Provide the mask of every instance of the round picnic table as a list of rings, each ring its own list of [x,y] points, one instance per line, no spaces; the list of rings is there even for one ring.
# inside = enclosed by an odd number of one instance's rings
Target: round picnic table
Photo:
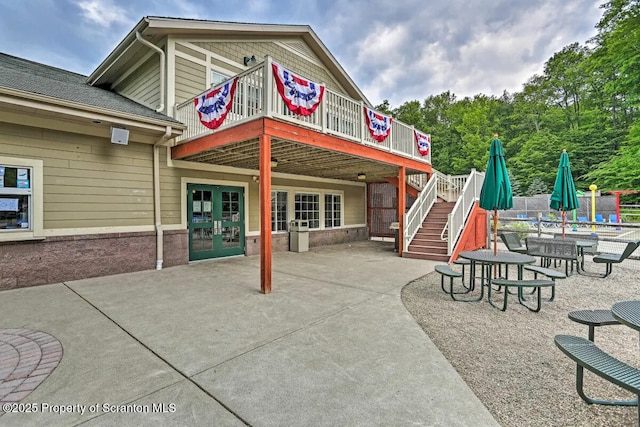
[[[470,260],[470,287],[475,288],[476,272],[476,265],[480,263],[481,267],[480,285],[481,283],[480,297],[464,301],[481,301],[484,297],[484,290],[485,286],[489,286],[488,295],[490,304],[490,300],[491,292],[492,266],[499,265],[518,265],[518,280],[521,280],[523,276],[523,269],[524,265],[536,263],[536,258],[532,256],[515,252],[499,251],[495,254],[492,250],[478,250],[472,251],[460,252],[459,257]],[[506,272],[508,277],[508,268]]]

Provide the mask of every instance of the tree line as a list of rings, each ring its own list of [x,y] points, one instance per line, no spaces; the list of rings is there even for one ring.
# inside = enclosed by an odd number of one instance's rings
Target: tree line
[[[490,142],[494,133],[500,133],[515,195],[528,195],[548,193],[552,190],[562,149],[568,150],[576,188],[588,191],[589,184],[596,184],[600,190],[640,189],[640,21],[640,0],[611,0],[602,5],[603,15],[597,26],[597,36],[583,44],[572,43],[553,55],[544,65],[543,73],[527,79],[520,92],[512,93],[505,92],[499,97],[480,94],[459,99],[449,91],[428,97],[424,101],[412,100],[393,109],[386,100],[376,108],[432,136],[432,162],[435,168],[446,174],[468,174],[471,168],[483,171],[486,166]]]

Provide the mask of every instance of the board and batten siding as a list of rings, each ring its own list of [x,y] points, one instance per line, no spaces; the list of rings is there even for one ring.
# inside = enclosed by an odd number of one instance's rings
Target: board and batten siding
[[[207,89],[206,84],[206,67],[197,63],[181,57],[175,56],[175,102],[178,104],[193,98]]]
[[[274,61],[279,63],[290,70],[316,82],[325,84],[330,89],[343,94],[347,94],[344,89],[306,45],[301,37],[279,43],[267,41],[229,41],[193,42],[194,45],[238,63],[242,65],[244,56],[255,56],[260,63],[266,55],[270,55]],[[283,44],[290,47],[290,49],[284,48]]]
[[[43,160],[44,229],[52,229],[124,226],[144,226],[153,225],[152,146],[134,143],[124,146],[110,143],[108,139],[23,126],[2,124],[0,128],[0,154],[12,157]]]
[[[152,57],[114,88],[118,93],[141,104],[153,109],[157,109],[161,102],[160,97],[160,78],[159,63],[156,56]]]

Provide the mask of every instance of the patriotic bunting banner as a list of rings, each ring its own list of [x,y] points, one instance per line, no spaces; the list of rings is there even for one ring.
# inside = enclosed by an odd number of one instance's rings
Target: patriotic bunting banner
[[[414,133],[418,151],[423,156],[429,155],[430,149],[431,139],[430,134],[425,134],[421,133],[414,129]]]
[[[378,113],[364,106],[364,113],[366,118],[366,122],[370,133],[373,139],[379,142],[383,142],[389,135],[391,130],[392,118]]]
[[[223,123],[232,106],[233,99],[237,84],[237,77],[236,77],[208,91],[194,99],[195,107],[198,113],[201,123],[208,128],[215,130]]]
[[[279,93],[291,112],[304,116],[309,116],[315,111],[322,99],[324,94],[325,86],[307,80],[287,70],[277,63],[272,63],[273,73],[276,85]]]

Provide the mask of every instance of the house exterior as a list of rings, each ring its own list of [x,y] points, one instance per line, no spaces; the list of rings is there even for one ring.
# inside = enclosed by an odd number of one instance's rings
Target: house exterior
[[[248,24],[152,17],[144,17],[88,78],[0,53],[0,289],[5,289],[184,264],[191,261],[226,256],[260,254],[262,292],[271,291],[271,252],[289,250],[289,224],[296,219],[309,227],[309,246],[368,239],[371,216],[368,186],[390,181],[397,186],[397,211],[405,212],[407,178],[431,175],[430,156],[418,152],[412,127],[393,120],[388,138],[377,142],[368,131],[363,109],[369,102],[309,26]],[[294,114],[287,108],[275,85],[273,64],[325,86],[324,98],[312,115]],[[213,131],[202,124],[193,103],[197,96],[236,75],[237,82],[230,110],[221,126]]]

